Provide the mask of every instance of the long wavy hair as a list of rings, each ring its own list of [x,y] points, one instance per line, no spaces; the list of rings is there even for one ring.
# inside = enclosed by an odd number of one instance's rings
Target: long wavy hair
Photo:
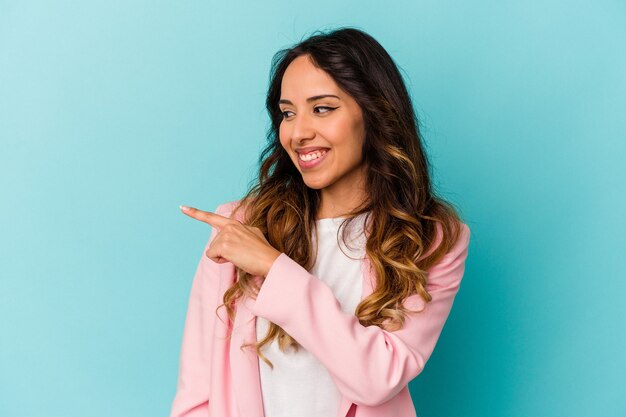
[[[362,111],[366,132],[362,152],[367,169],[366,180],[366,201],[350,212],[340,226],[344,243],[348,226],[357,215],[365,214],[366,253],[375,274],[376,281],[372,294],[361,300],[355,310],[355,315],[363,326],[378,326],[390,332],[401,328],[409,311],[402,303],[410,295],[419,294],[425,304],[432,300],[427,290],[428,269],[439,261],[452,247],[460,235],[460,218],[454,206],[435,195],[431,182],[427,156],[424,151],[418,121],[409,95],[398,68],[386,50],[370,35],[358,29],[345,27],[325,33],[319,30],[293,47],[277,51],[272,60],[266,105],[271,121],[267,134],[268,141],[259,158],[259,174],[233,212],[243,208],[243,223],[261,229],[270,244],[310,271],[315,262],[316,253],[311,234],[316,231],[316,215],[320,202],[320,191],[306,186],[300,173],[280,143],[279,127],[283,118],[279,105],[282,78],[289,64],[299,56],[308,55],[316,66],[330,75],[341,89],[355,99]],[[256,279],[237,267],[238,280],[224,293],[223,302],[230,320],[234,321],[237,300],[244,296],[255,298],[260,288]],[[273,369],[273,365],[261,352],[262,347],[277,338],[280,351],[299,350],[299,343],[275,323],[269,322],[269,329],[265,337],[257,343],[248,343],[240,347],[254,346],[257,354]],[[441,225],[442,242],[434,248],[437,223]]]

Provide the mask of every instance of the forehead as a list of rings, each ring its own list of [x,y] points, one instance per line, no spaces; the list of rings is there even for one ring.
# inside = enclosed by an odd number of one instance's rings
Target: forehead
[[[331,76],[321,69],[315,67],[308,56],[304,55],[293,60],[286,69],[281,82],[281,98],[292,99],[304,98],[319,94],[335,94],[341,97],[341,91],[336,83]]]

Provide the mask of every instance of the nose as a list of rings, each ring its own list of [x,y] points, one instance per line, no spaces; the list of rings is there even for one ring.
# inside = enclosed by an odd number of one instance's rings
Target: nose
[[[306,114],[296,115],[292,123],[292,129],[291,136],[293,142],[300,143],[308,139],[313,139],[315,135],[315,130],[310,116]]]

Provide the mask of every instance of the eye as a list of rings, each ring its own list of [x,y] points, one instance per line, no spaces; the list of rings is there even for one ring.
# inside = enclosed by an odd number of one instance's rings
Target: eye
[[[318,112],[318,114],[323,114],[328,113],[336,109],[338,107],[318,106],[313,109],[315,110],[324,109],[325,111]],[[283,119],[288,118],[290,115],[287,113],[293,113],[287,110],[280,113]]]
[[[321,109],[325,109],[328,111],[324,111],[320,113],[328,113],[336,109],[336,106],[335,108],[326,106],[317,106],[319,107],[315,107],[314,110]]]

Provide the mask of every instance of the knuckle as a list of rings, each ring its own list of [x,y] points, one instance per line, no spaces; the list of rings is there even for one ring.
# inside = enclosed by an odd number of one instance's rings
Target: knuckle
[[[236,228],[236,223],[232,222],[227,222],[223,228],[223,229],[231,232],[235,230]]]

